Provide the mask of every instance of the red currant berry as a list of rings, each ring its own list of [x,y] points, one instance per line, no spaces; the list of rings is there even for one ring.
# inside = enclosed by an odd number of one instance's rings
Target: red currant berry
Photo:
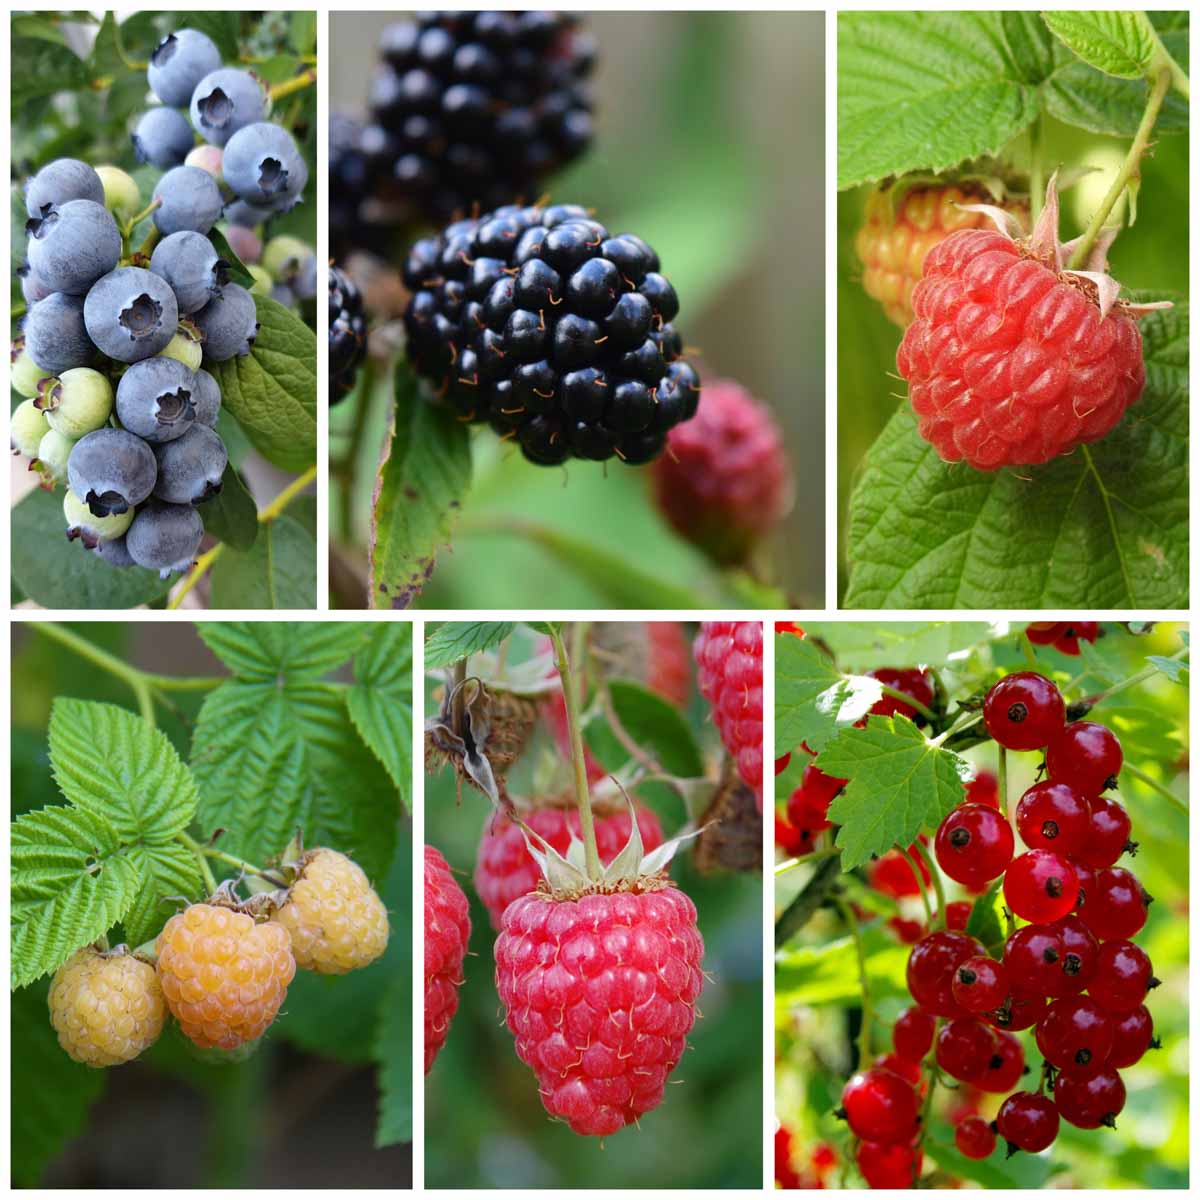
[[[1128,940],[1107,941],[1101,946],[1097,957],[1095,975],[1089,987],[1089,994],[1097,1004],[1111,1012],[1129,1012],[1142,1004],[1148,991],[1160,983],[1154,976],[1150,957],[1139,947]]]
[[[996,1029],[1013,1032],[1029,1028],[1035,1025],[1044,1014],[1047,1007],[1047,1001],[1041,996],[1021,996],[1011,995],[998,1012],[987,1015],[986,1020]]]
[[[1092,1129],[1104,1126],[1115,1128],[1116,1118],[1123,1109],[1126,1098],[1126,1090],[1118,1072],[1111,1067],[1100,1066],[1088,1072],[1060,1074],[1055,1084],[1055,1104],[1063,1119],[1079,1128]]]
[[[981,1021],[971,1018],[960,1018],[948,1022],[938,1033],[936,1043],[936,1061],[940,1069],[954,1078],[966,1082],[977,1082],[986,1071],[995,1049],[995,1032]]]
[[[1061,937],[1064,950],[1062,962],[1062,973],[1056,988],[1047,994],[1064,995],[1074,995],[1086,989],[1095,974],[1099,943],[1085,922],[1079,915],[1072,913],[1048,926]]]
[[[1123,759],[1120,741],[1110,729],[1096,722],[1077,721],[1067,724],[1050,742],[1047,748],[1046,763],[1050,779],[1066,781],[1088,795],[1097,795],[1116,786]]]
[[[1059,1114],[1054,1104],[1043,1096],[1025,1091],[1014,1093],[1005,1100],[997,1115],[996,1122],[999,1135],[1005,1139],[1010,1157],[1017,1149],[1032,1153],[1040,1152],[1052,1144],[1057,1136],[1059,1127]]]
[[[1071,865],[1075,871],[1078,885],[1077,901],[1074,910],[1082,917],[1086,917],[1086,908],[1087,898],[1095,893],[1096,883],[1096,871],[1087,863],[1077,858],[1071,858]]]
[[[919,1063],[906,1059],[895,1053],[878,1055],[873,1062],[874,1067],[891,1071],[907,1081],[913,1088],[919,1088],[921,1084],[921,1068]]]
[[[867,873],[870,885],[883,894],[898,898],[920,895],[921,887],[909,863],[898,850],[890,850],[869,865]],[[930,884],[931,877],[918,848],[914,845],[908,848],[908,856],[918,864],[924,885]]]
[[[953,901],[946,905],[946,929],[951,930],[966,930],[972,910],[972,904],[967,901]],[[937,925],[937,913],[935,912],[932,924]]]
[[[1046,781],[1034,785],[1024,793],[1016,809],[1016,829],[1028,848],[1053,850],[1066,855],[1075,855],[1083,845],[1088,834],[1091,810],[1087,797],[1070,785],[1062,782]]]
[[[960,965],[955,974],[952,986],[953,998],[966,1010],[973,1013],[983,1013],[1000,1007],[1009,992],[1008,973],[1004,964],[985,956],[972,956]]]
[[[798,830],[780,816],[775,815],[775,832],[774,836],[775,846],[786,855],[796,858],[811,848],[811,835],[806,835],[804,831]]]
[[[828,1174],[837,1164],[837,1154],[834,1148],[827,1143],[819,1142],[813,1150],[810,1160],[812,1165],[819,1175]]]
[[[1005,817],[995,809],[981,804],[962,804],[951,811],[942,821],[935,838],[935,856],[944,873],[955,881],[971,887],[981,886],[1001,874],[1012,858],[1014,847],[1014,834]]]
[[[911,1145],[863,1141],[856,1152],[856,1159],[860,1172],[870,1188],[890,1190],[907,1189],[914,1187],[921,1169],[923,1154],[920,1149]]]
[[[827,815],[830,800],[812,792],[801,785],[789,797],[787,808],[788,820],[796,828],[813,835],[831,827]]]
[[[1106,796],[1101,796],[1091,802],[1091,815],[1088,832],[1080,849],[1075,852],[1075,857],[1095,868],[1104,868],[1114,865],[1123,852],[1135,853],[1138,845],[1130,841],[1131,823],[1127,812],[1119,802]]]
[[[813,797],[814,801],[824,801],[826,810],[829,804],[845,787],[847,780],[827,775],[810,763],[805,767],[800,786],[805,792]]]
[[[1065,706],[1059,688],[1043,675],[1033,672],[1017,672],[1004,677],[990,689],[985,698],[983,711],[987,731],[1000,745],[1008,749],[1022,751],[1041,749],[1061,730],[1065,719]]]
[[[1079,641],[1095,642],[1099,631],[1099,622],[1077,621],[1062,623],[1062,628],[1059,635],[1055,641],[1055,648],[1064,654],[1072,656],[1079,656]]]
[[[965,794],[967,802],[984,804],[994,808],[1000,807],[997,775],[989,771],[979,771],[974,778],[965,783]]]
[[[1020,998],[1054,995],[1062,977],[1065,949],[1061,936],[1050,925],[1034,924],[1017,929],[1005,942],[1003,959],[1015,995]]]
[[[1024,1051],[1020,1041],[1010,1033],[998,1030],[994,1052],[986,1070],[979,1080],[975,1081],[975,1086],[984,1092],[1000,1094],[1011,1092],[1025,1071]]]
[[[789,752],[775,759],[775,775],[777,776],[783,773],[787,768],[790,762],[791,757],[791,753]]]
[[[853,1134],[864,1141],[896,1142],[908,1140],[915,1134],[918,1120],[918,1098],[913,1086],[892,1071],[878,1068],[870,1068],[851,1077],[842,1092],[842,1110]]]
[[[973,1116],[965,1119],[958,1124],[955,1131],[955,1144],[960,1153],[969,1159],[980,1160],[989,1157],[995,1149],[997,1137],[990,1124],[981,1117]]]
[[[1004,881],[1004,896],[1009,909],[1017,916],[1033,922],[1051,922],[1068,914],[1077,904],[1079,889],[1076,873],[1067,858],[1053,851],[1031,850],[1013,860],[1006,870]]]
[[[1081,914],[1095,935],[1102,940],[1131,938],[1141,930],[1147,919],[1148,907],[1152,900],[1132,873],[1122,868],[1105,868],[1096,872],[1094,891],[1088,894],[1086,906],[1081,910]]]
[[[1153,1035],[1153,1021],[1147,1008],[1143,1004],[1127,1013],[1113,1014],[1114,1030],[1114,1043],[1107,1065],[1114,1068],[1124,1068],[1137,1064],[1149,1048],[1157,1048],[1159,1044]]]
[[[907,964],[906,979],[909,992],[920,1007],[934,1016],[955,1017],[967,1015],[954,999],[952,989],[955,969],[967,958],[985,952],[977,939],[960,932],[945,930],[929,934],[914,946]]]
[[[866,672],[867,676],[875,679],[884,685],[911,697],[927,708],[934,702],[934,688],[930,673],[919,669],[880,668]],[[901,715],[915,720],[917,724],[924,724],[926,719],[918,714],[915,708],[890,695],[885,695],[869,709],[870,714],[885,716]]]
[[[888,917],[887,924],[888,928],[893,932],[902,944],[911,945],[920,940],[926,933],[926,928],[921,921],[906,919],[896,916]]]
[[[1035,645],[1053,645],[1064,628],[1065,622],[1032,622],[1027,627],[1025,633],[1030,642]]]
[[[1044,1058],[1053,1065],[1065,1071],[1080,1071],[1102,1064],[1107,1060],[1113,1044],[1114,1031],[1110,1016],[1094,1001],[1087,997],[1072,997],[1058,1000],[1051,1005],[1037,1027],[1036,1043]]]
[[[931,1048],[936,1023],[933,1016],[914,1006],[902,1011],[893,1028],[893,1046],[896,1053],[911,1062],[921,1063]]]

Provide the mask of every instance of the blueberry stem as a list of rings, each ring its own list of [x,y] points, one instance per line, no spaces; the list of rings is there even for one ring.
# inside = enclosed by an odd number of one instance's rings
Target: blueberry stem
[[[151,204],[131,218],[123,226],[121,230],[123,239],[127,242],[133,231],[139,223],[152,215],[161,205],[161,200],[154,200]]]
[[[301,91],[315,83],[317,78],[317,69],[313,67],[300,74],[280,84],[274,86],[269,89],[269,99],[274,103],[291,95]]]
[[[578,671],[572,668],[572,656],[577,666],[581,660],[587,625],[584,621],[572,624],[572,654],[569,658],[560,624],[550,625],[550,635],[554,646],[555,664],[559,674],[566,707],[575,787],[575,799],[580,818],[582,840],[585,852],[586,869],[589,879],[599,881],[602,875],[602,865],[599,857],[590,798],[580,719],[580,701],[581,689]]]

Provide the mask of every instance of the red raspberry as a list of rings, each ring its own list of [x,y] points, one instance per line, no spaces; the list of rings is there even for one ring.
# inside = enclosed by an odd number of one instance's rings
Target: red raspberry
[[[462,967],[471,929],[467,898],[442,855],[436,848],[426,845],[424,851],[424,1005],[425,1073],[429,1072],[446,1039],[451,1021],[458,1007],[458,989],[463,981]]]
[[[791,757],[791,753],[789,752],[775,759],[775,775],[777,776],[783,773],[787,768],[790,762]]]
[[[506,908],[495,948],[496,984],[520,1058],[534,1070],[546,1111],[565,1120],[576,1133],[601,1136],[613,1133],[659,1106],[667,1079],[684,1052],[702,987],[703,941],[696,925],[696,910],[687,895],[666,883],[641,877],[627,891],[587,893],[576,899],[558,899],[541,891],[519,898]]]
[[[651,473],[658,506],[672,527],[721,566],[746,563],[758,543],[779,522],[791,504],[791,471],[782,446],[782,436],[770,411],[734,381],[705,381],[702,403],[694,419],[674,426],[668,434],[666,452],[655,462]]]
[[[957,1125],[955,1132],[955,1144],[960,1153],[969,1159],[981,1160],[990,1156],[995,1149],[996,1141],[996,1134],[989,1123],[977,1115],[966,1118]]]
[[[273,922],[257,923],[251,915],[218,905],[197,903],[169,919],[156,940],[157,972],[168,1007],[185,1035],[198,1047],[230,1050],[260,1037],[276,1018],[296,969],[287,929]]]
[[[698,689],[708,701],[723,744],[736,761],[740,777],[762,799],[762,625],[758,622],[703,622],[695,639],[693,648],[698,668]]]
[[[503,912],[512,901],[537,889],[541,874],[526,845],[520,828],[502,814],[489,815],[485,823],[478,851],[474,879],[476,890],[488,911],[493,927],[499,931]],[[521,815],[524,822],[565,857],[572,836],[581,838],[581,826],[578,811],[572,807],[542,807]],[[632,821],[626,805],[614,810],[594,804],[593,819],[598,851],[603,863],[608,865],[624,847],[630,836]],[[663,843],[664,837],[660,822],[652,809],[638,807],[638,825],[645,852],[649,853]]]
[[[856,1162],[863,1177],[871,1189],[910,1189],[914,1187],[922,1166],[923,1152],[919,1147],[904,1143],[863,1141],[858,1147],[856,1154]]]

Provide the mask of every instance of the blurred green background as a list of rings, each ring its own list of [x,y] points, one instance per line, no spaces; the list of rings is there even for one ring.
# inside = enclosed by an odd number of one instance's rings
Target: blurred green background
[[[595,77],[596,135],[590,152],[547,188],[554,202],[584,202],[610,228],[636,231],[655,247],[682,300],[679,327],[704,376],[735,378],[771,407],[782,427],[796,482],[795,506],[768,548],[768,575],[800,606],[821,605],[824,597],[824,19],[821,13],[623,13],[582,14],[600,44]],[[475,478],[451,552],[443,552],[421,602],[428,608],[476,607],[485,577],[490,606],[609,607],[604,585],[586,582],[532,542],[495,530],[495,519],[530,518],[619,554],[654,576],[695,592],[700,606],[755,603],[720,581],[699,554],[673,536],[648,498],[645,471],[573,461],[567,472],[532,467],[484,429],[474,441]],[[332,67],[329,81],[332,110],[362,114],[380,30],[399,14],[334,14],[331,19]],[[332,493],[330,530],[349,568],[360,573],[374,476],[386,424],[388,384],[380,382],[357,462],[358,483],[349,515],[336,488]],[[331,412],[331,457],[346,452],[355,415],[351,400]]]
[[[843,597],[847,582],[846,546],[847,508],[859,463],[908,392],[896,371],[895,358],[903,331],[885,318],[882,308],[861,289],[862,268],[854,248],[854,237],[861,224],[869,187],[845,191],[838,196],[838,277],[837,326],[838,428],[837,432],[838,596]],[[1189,148],[1186,136],[1162,136],[1141,164],[1140,219],[1122,231],[1109,254],[1110,272],[1126,289],[1187,294],[1189,275]],[[1128,149],[1128,141],[1090,134],[1047,118],[1044,122],[1044,161],[1051,166],[1100,168],[1063,192],[1061,238],[1066,241],[1082,233]]]
[[[671,864],[670,874],[695,903],[705,944],[705,987],[698,1006],[702,1015],[688,1039],[689,1046],[671,1078],[662,1105],[633,1126],[605,1139],[579,1137],[544,1112],[533,1073],[517,1057],[493,980],[493,929],[471,881],[479,842],[491,811],[484,795],[468,787],[456,807],[454,773],[446,768],[425,781],[425,841],[442,851],[471,901],[472,932],[458,1012],[425,1085],[425,1182],[429,1188],[760,1188],[762,1175],[762,882],[758,874],[698,874],[686,846]],[[534,789],[565,786],[564,761],[540,723],[532,743],[507,777],[514,796],[531,795]],[[679,796],[661,784],[637,789],[637,798],[657,811],[667,837],[676,833],[686,818]],[[719,750],[716,736],[694,686],[685,718],[711,761]],[[531,656],[528,629],[513,637],[509,661],[515,665]],[[437,680],[427,683],[425,713],[437,712]]]

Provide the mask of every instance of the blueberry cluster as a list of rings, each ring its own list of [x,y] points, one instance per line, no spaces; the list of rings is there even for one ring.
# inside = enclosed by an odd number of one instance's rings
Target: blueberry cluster
[[[529,461],[547,466],[573,457],[603,461],[615,455],[631,465],[649,462],[662,452],[669,428],[695,415],[700,393],[698,374],[682,358],[682,341],[671,324],[679,304],[654,251],[634,234],[612,235],[580,206],[522,207],[510,204],[480,218],[453,223],[440,235],[415,242],[404,267],[404,282],[413,294],[405,315],[408,354],[416,370],[436,386],[438,397],[467,421],[488,422],[500,435],[515,438]]]
[[[345,398],[353,388],[357,371],[367,354],[367,324],[362,295],[353,281],[339,268],[331,265],[329,269],[328,320],[330,404],[337,404]]]

